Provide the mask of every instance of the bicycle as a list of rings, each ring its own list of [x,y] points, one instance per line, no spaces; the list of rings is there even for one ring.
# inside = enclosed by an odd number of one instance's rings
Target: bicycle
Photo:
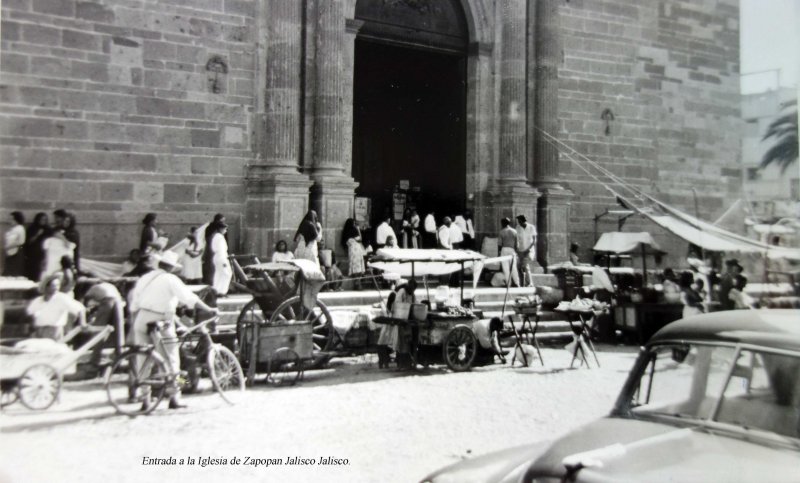
[[[184,375],[173,368],[168,360],[163,357],[156,348],[165,349],[165,344],[180,344],[182,354],[190,353],[200,361],[205,361],[204,367],[216,392],[229,404],[234,404],[245,388],[245,376],[237,358],[231,350],[224,346],[214,343],[211,337],[208,325],[219,320],[219,316],[215,316],[190,328],[176,338],[162,338],[159,332],[167,322],[152,322],[147,325],[148,333],[155,343],[144,346],[132,346],[117,357],[107,372],[105,384],[109,402],[119,413],[131,416],[150,414],[166,395],[173,396],[180,385],[185,384]]]

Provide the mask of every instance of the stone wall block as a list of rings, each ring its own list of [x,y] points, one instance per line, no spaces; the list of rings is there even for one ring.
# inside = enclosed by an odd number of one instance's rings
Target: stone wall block
[[[191,132],[191,145],[194,147],[204,147],[215,148],[220,147],[220,130],[203,130],[193,129]]]
[[[84,2],[78,1],[76,4],[75,17],[79,19],[109,24],[113,23],[115,18],[113,10],[106,6],[93,2]]]
[[[191,161],[191,174],[206,174],[215,175],[219,174],[220,168],[220,162],[218,158],[212,157],[194,157]]]
[[[33,0],[32,6],[34,12],[59,16],[70,17],[75,16],[76,6],[75,0]]]
[[[22,27],[22,39],[26,42],[33,44],[52,46],[56,46],[60,45],[61,37],[60,31],[56,28],[33,24],[24,24]]]
[[[168,183],[164,185],[164,203],[193,203],[197,201],[196,191],[196,187],[192,185],[176,184]]]

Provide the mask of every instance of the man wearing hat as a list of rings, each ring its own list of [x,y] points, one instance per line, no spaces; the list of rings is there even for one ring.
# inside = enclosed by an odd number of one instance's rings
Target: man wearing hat
[[[532,275],[530,265],[535,257],[535,249],[537,234],[536,228],[531,224],[527,223],[525,215],[521,214],[516,217],[518,224],[516,229],[517,235],[517,246],[521,280],[524,286],[533,286]]]
[[[152,342],[147,331],[147,325],[151,322],[166,322],[159,335],[164,342],[164,347],[159,347],[161,354],[167,360],[172,371],[179,371],[180,367],[179,345],[173,341],[177,338],[174,319],[177,306],[181,304],[215,314],[219,313],[217,309],[209,307],[173,273],[181,269],[178,260],[178,253],[168,251],[162,254],[151,254],[158,259],[158,268],[142,276],[137,282],[130,294],[130,311],[134,320],[131,333],[134,345],[146,345]],[[180,392],[176,388],[169,405],[172,410],[186,406],[180,402]]]
[[[743,267],[739,263],[737,259],[729,259],[725,261],[726,268],[726,272],[721,279],[719,289],[719,300],[722,310],[731,310],[735,309],[735,303],[729,296],[731,291],[736,285],[736,278],[743,271]]]

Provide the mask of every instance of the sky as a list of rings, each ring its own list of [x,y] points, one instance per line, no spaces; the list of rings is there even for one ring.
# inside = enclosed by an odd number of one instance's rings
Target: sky
[[[780,69],[780,86],[797,88],[800,65],[800,0],[740,0],[740,31],[742,87],[742,93],[755,93],[776,88],[778,80],[775,72],[750,74],[759,71],[774,69]]]

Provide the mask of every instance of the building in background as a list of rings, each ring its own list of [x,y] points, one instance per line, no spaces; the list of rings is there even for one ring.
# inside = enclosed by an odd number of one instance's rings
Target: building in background
[[[5,222],[12,209],[30,213],[63,207],[76,211],[81,225],[83,255],[101,259],[120,258],[135,245],[143,213],[158,212],[161,226],[176,238],[220,211],[228,215],[232,252],[268,254],[277,239],[290,240],[303,213],[313,206],[320,215],[329,241],[337,238],[345,219],[352,216],[356,196],[369,199],[373,218],[396,210],[398,201],[412,202],[421,213],[435,208],[439,217],[471,207],[478,236],[497,232],[500,217],[523,214],[539,228],[539,259],[544,264],[565,260],[570,240],[591,248],[595,216],[616,203],[601,181],[585,173],[550,142],[552,136],[662,200],[712,220],[740,195],[739,0],[642,2],[635,0],[436,0],[186,0],[166,2],[151,0],[19,0],[3,2],[0,80],[0,215]],[[678,241],[648,225],[665,249],[682,259]]]

